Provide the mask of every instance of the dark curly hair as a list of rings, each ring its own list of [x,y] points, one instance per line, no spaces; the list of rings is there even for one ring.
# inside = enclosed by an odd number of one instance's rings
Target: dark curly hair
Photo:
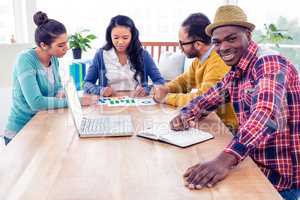
[[[37,46],[40,46],[41,41],[47,45],[51,45],[51,44],[56,38],[62,34],[66,33],[66,29],[64,25],[60,22],[57,21],[53,19],[49,19],[46,13],[44,13],[40,11],[39,11],[34,14],[33,19],[37,27],[35,31],[35,42]]]
[[[138,76],[140,79],[142,84],[144,80],[144,67],[143,54],[143,50],[142,45],[139,39],[139,32],[134,23],[132,19],[126,16],[122,15],[118,15],[114,17],[113,17],[110,22],[106,30],[106,43],[103,47],[104,50],[110,50],[111,48],[115,48],[112,42],[111,33],[113,28],[117,26],[121,26],[128,27],[130,30],[132,37],[129,45],[126,51],[129,58],[131,64],[130,68],[134,73],[134,78],[139,84]]]
[[[188,31],[188,36],[194,40],[199,39],[204,43],[208,46],[211,42],[211,37],[206,34],[205,31],[206,26],[207,26],[211,23],[207,16],[202,13],[193,13],[186,18],[182,24],[182,27],[186,27],[187,33]]]

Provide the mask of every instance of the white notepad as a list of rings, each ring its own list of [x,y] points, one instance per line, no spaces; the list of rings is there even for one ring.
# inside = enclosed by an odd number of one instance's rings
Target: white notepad
[[[187,129],[189,130],[179,131],[174,131],[169,128],[158,128],[148,127],[138,133],[137,135],[141,137],[147,138],[164,142],[175,145],[175,146],[184,147],[190,146],[199,143],[213,138],[214,136],[211,134],[207,132],[202,131],[198,129],[192,128]]]

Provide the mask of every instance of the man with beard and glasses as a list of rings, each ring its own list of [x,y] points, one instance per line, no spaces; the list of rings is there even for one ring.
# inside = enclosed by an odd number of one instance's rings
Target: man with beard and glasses
[[[300,197],[300,124],[300,82],[298,73],[293,64],[275,51],[258,46],[251,38],[251,33],[255,26],[247,21],[247,17],[242,9],[236,6],[226,5],[219,8],[216,13],[214,22],[206,27],[206,33],[211,36],[216,51],[231,69],[229,73],[214,87],[205,94],[194,99],[185,107],[180,112],[170,123],[172,130],[182,130],[194,125],[196,121],[221,104],[232,102],[239,121],[239,127],[237,133],[232,140],[216,158],[208,162],[200,163],[189,168],[184,175],[186,186],[192,189],[200,189],[204,187],[211,187],[228,175],[231,169],[242,161],[249,155],[255,162],[284,199],[293,200]]]
[[[202,95],[223,78],[224,76],[230,69],[212,48],[211,41],[211,37],[205,33],[205,28],[210,24],[210,20],[203,13],[194,13],[187,17],[182,24],[179,31],[179,44],[182,51],[188,58],[194,58],[194,59],[188,71],[180,75],[174,80],[164,85],[157,85],[154,89],[154,99],[158,102],[168,104],[174,106],[184,106],[188,104],[190,100],[191,100],[197,96]],[[232,131],[236,130],[237,126],[237,120],[231,104],[229,103],[220,106],[217,110],[217,113],[227,127]],[[195,87],[196,92],[192,91]]]

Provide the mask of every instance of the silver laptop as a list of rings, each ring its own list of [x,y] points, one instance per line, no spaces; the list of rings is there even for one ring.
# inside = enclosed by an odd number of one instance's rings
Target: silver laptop
[[[133,135],[134,130],[131,116],[122,114],[118,115],[105,115],[95,116],[98,118],[88,118],[83,115],[82,109],[77,93],[73,80],[71,80],[66,83],[65,88],[67,98],[69,107],[71,110],[74,123],[80,137],[91,137],[114,136],[129,136]]]

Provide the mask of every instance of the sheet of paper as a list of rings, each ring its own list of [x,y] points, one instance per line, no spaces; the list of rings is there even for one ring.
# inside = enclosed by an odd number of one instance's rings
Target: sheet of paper
[[[136,105],[154,105],[157,103],[151,98],[136,98],[135,101],[136,101]]]
[[[101,97],[98,102],[98,105],[116,106],[129,106],[150,105],[154,105],[157,103],[151,98],[133,98],[125,96],[121,97]]]

